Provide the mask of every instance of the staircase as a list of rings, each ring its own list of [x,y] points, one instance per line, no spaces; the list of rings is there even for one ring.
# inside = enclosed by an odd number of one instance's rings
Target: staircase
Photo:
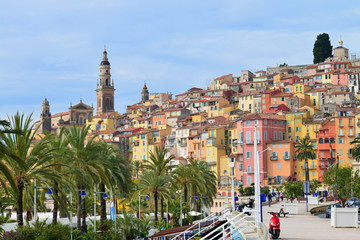
[[[180,233],[171,239],[172,240],[188,240],[193,239],[198,236],[207,232],[222,225],[227,221],[226,217],[232,213],[232,209],[229,207],[225,208],[223,208],[220,212],[214,213],[213,213],[207,217],[197,222],[190,227],[184,231]]]

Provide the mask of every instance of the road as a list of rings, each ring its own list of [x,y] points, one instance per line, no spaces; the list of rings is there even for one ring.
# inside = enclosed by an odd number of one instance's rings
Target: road
[[[280,218],[281,228],[280,239],[292,239],[299,240],[305,239],[310,240],[308,239],[318,240],[323,239],[330,240],[334,239],[339,240],[360,240],[360,228],[332,228],[330,225],[330,219],[313,216],[309,213],[305,214],[305,203],[300,203],[300,211],[306,215],[289,215],[285,218]],[[274,204],[270,207],[266,206],[263,207],[264,218],[264,222],[267,227],[269,223],[271,216],[268,212],[271,211],[279,211],[283,203],[279,202]]]

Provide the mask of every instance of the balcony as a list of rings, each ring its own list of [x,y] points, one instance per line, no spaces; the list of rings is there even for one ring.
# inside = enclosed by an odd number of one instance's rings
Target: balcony
[[[139,146],[139,141],[137,141],[133,143],[135,145],[133,146],[137,146],[135,147]]]
[[[317,166],[316,165],[312,166],[311,165],[307,167],[309,168],[307,169],[312,170],[317,169]],[[304,170],[305,170],[305,166],[303,165],[300,167]]]
[[[211,166],[215,166],[216,164],[216,162],[206,162],[207,165]]]
[[[254,144],[254,141],[246,141],[245,144],[252,145]],[[261,141],[259,140],[257,140],[257,144],[260,144]]]
[[[341,124],[338,125],[339,128],[343,128],[345,126],[343,124],[339,125]]]
[[[186,147],[187,146],[187,142],[185,141],[178,141],[178,145],[181,147]]]
[[[348,153],[348,157],[352,157],[352,153]]]
[[[207,144],[212,144],[212,145],[216,144],[216,138],[208,138],[207,140]]]
[[[290,158],[290,156],[288,155],[284,155],[284,160],[289,160]]]
[[[270,160],[278,160],[278,156],[276,155],[271,155],[270,158]]]
[[[165,148],[167,149],[172,148],[174,148],[174,144],[165,144]]]

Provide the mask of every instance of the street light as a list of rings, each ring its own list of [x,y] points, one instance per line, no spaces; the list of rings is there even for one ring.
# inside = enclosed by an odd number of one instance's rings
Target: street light
[[[180,193],[180,226],[182,226],[182,190],[178,190],[177,192],[176,190],[176,193]]]
[[[94,187],[94,230],[95,234],[97,232],[96,229],[96,194],[103,194],[102,197],[105,201],[106,200],[108,196],[107,196],[106,192],[96,192],[96,187]],[[81,193],[80,195],[83,197],[83,196]],[[85,191],[84,192],[85,194]]]
[[[260,221],[263,222],[263,218],[262,207],[262,202],[260,198],[259,202],[260,204]],[[260,152],[259,156],[260,155],[266,151],[272,151],[272,149],[268,147],[269,148],[267,148],[261,152]],[[260,184],[260,176],[259,167],[258,169],[258,180]]]
[[[34,219],[36,223],[37,217],[37,197],[36,199],[37,195],[37,188],[42,189],[48,188],[46,187],[40,187],[36,185],[36,178],[34,178]],[[49,187],[46,193],[47,194],[51,195],[52,193],[51,189]]]
[[[149,195],[141,195],[140,190],[139,193],[139,219],[140,221],[141,220],[141,204],[140,206],[141,197],[145,197],[146,200],[149,199]],[[138,225],[139,229],[139,239],[141,239],[140,233],[141,235],[140,230],[140,222],[139,220],[139,226]]]

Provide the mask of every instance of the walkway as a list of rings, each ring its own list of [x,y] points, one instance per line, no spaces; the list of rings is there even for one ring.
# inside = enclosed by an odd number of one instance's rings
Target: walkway
[[[285,218],[280,218],[281,228],[280,239],[296,239],[294,240],[311,239],[316,240],[323,239],[330,240],[334,239],[339,240],[343,239],[350,240],[360,240],[360,228],[332,228],[330,225],[330,219],[322,218],[316,217],[318,216],[313,216],[309,213],[305,213],[305,203],[300,203],[300,212],[302,212],[306,215],[289,215]],[[268,212],[271,211],[279,211],[283,202],[273,204],[270,208],[264,205],[263,210],[264,223],[268,227],[271,216]]]

